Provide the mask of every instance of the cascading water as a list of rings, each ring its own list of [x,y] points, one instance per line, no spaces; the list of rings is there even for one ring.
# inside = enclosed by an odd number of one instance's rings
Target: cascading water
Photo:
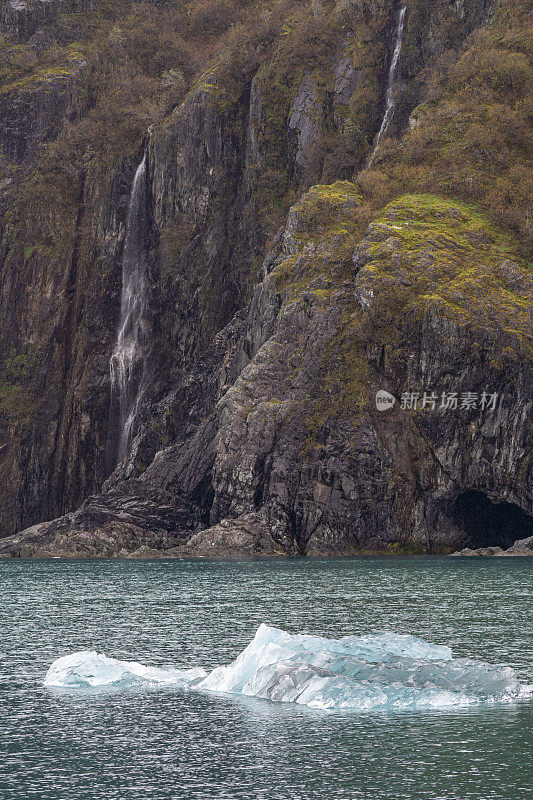
[[[146,153],[135,173],[131,191],[122,261],[122,284],[120,320],[115,348],[110,360],[111,387],[113,401],[118,402],[119,434],[117,453],[117,464],[127,456],[134,425],[142,398],[145,370],[145,359],[149,336],[147,316],[146,267],[146,250],[148,219],[146,175]]]
[[[373,149],[366,166],[367,169],[371,167],[383,138],[386,133],[394,112],[394,93],[393,89],[402,45],[406,10],[406,6],[402,6],[399,13],[398,22],[396,33],[395,44],[393,55],[389,70],[388,81],[386,96],[386,107],[381,126],[377,135]]]

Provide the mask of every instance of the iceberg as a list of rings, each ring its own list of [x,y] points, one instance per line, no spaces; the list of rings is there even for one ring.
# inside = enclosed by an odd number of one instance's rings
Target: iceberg
[[[205,670],[198,668],[182,670],[173,667],[165,668],[148,667],[137,662],[121,661],[93,651],[81,651],[56,659],[50,667],[44,681],[44,686],[70,688],[115,686],[124,687],[144,684],[148,685],[187,686],[195,680],[206,676]]]
[[[461,706],[484,701],[502,701],[516,699],[524,692],[512,668],[466,659],[454,659],[449,647],[430,644],[414,636],[391,633],[344,637],[334,640],[316,636],[289,633],[261,624],[253,640],[232,664],[215,669],[196,685],[205,690],[240,694],[281,702],[291,702],[321,709],[358,711],[376,709],[422,709]]]
[[[66,687],[123,686],[143,684],[180,686],[211,693],[227,693],[259,698],[276,702],[294,703],[316,709],[354,712],[403,709],[419,710],[466,706],[483,702],[513,701],[530,694],[532,688],[522,686],[512,668],[464,658],[454,658],[450,647],[429,643],[417,637],[389,632],[333,639],[305,634],[293,634],[262,624],[249,644],[231,664],[214,668],[209,674],[201,668],[186,669],[149,667],[135,662],[119,661],[91,651],[76,653],[59,659],[52,664],[45,679],[45,685]]]

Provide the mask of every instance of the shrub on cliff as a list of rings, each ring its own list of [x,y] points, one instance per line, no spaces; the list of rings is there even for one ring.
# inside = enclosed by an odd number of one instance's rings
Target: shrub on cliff
[[[188,31],[191,36],[198,37],[219,35],[228,29],[233,24],[237,21],[238,13],[236,6],[229,0],[207,0],[206,2],[198,5],[191,12],[188,16]]]
[[[484,208],[495,221],[511,229],[519,239],[525,252],[533,251],[533,128],[529,101],[533,88],[533,72],[530,55],[533,38],[533,21],[527,4],[519,0],[507,0],[499,5],[490,23],[477,31],[466,41],[462,53],[445,51],[427,83],[427,100],[411,113],[412,128],[398,141],[391,140],[383,146],[371,173],[362,173],[359,178],[361,187],[375,209],[401,191],[430,191],[477,204]]]

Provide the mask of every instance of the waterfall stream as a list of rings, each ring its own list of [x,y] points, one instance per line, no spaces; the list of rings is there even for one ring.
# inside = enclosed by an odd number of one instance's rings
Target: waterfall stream
[[[116,344],[110,360],[110,369],[112,398],[118,403],[119,415],[119,436],[117,454],[117,464],[127,456],[135,422],[142,397],[145,369],[145,358],[149,335],[149,330],[146,316],[147,306],[146,279],[146,250],[148,219],[146,175],[146,153],[135,172],[130,197],[122,261],[122,278],[121,309]]]
[[[406,6],[402,6],[399,13],[395,41],[394,51],[389,70],[388,81],[386,96],[386,107],[381,126],[377,135],[374,146],[366,166],[367,169],[371,167],[375,158],[382,140],[386,133],[389,125],[394,113],[394,93],[393,89],[399,61],[402,44],[406,10]]]

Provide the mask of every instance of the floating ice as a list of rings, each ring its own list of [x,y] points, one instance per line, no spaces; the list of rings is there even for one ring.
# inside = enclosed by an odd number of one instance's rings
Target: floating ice
[[[58,659],[51,664],[44,681],[44,686],[72,687],[129,686],[143,684],[185,686],[198,679],[206,676],[205,670],[198,668],[183,670],[170,667],[164,669],[146,666],[137,662],[120,661],[92,651],[80,651]]]
[[[357,637],[349,636],[334,640],[308,635],[293,635],[261,624],[254,639],[231,665],[217,668],[197,685],[203,689],[241,694],[282,702],[293,702],[320,709],[354,710],[406,708],[419,709],[465,705],[482,701],[510,700],[519,696],[522,688],[512,668],[465,659],[454,659],[449,647],[433,645],[413,636],[385,633]]]
[[[45,680],[45,686],[79,686],[128,685],[142,683],[181,685],[205,691],[239,694],[281,702],[291,702],[319,709],[346,711],[443,708],[483,702],[508,701],[524,696],[531,688],[521,686],[512,668],[463,658],[455,660],[449,647],[430,644],[414,636],[385,633],[361,636],[347,636],[336,640],[310,635],[292,634],[261,624],[252,641],[232,664],[215,668],[209,675],[200,668],[189,670],[151,668],[135,662],[121,662],[93,652],[76,653],[52,663]]]

